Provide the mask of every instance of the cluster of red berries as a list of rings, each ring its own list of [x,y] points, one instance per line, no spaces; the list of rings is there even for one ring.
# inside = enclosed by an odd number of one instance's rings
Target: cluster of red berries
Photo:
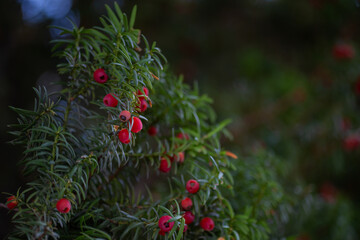
[[[139,110],[139,112],[144,112],[148,108],[148,104],[146,100],[149,95],[149,90],[145,87],[143,87],[143,91],[139,90],[138,89],[137,95],[139,100],[137,106],[137,107]]]
[[[189,224],[193,223],[195,219],[195,215],[192,213],[191,208],[193,207],[193,203],[191,199],[192,198],[186,197],[181,201],[181,205],[182,209],[186,212],[183,215],[185,222],[184,232],[186,232]],[[174,225],[174,222],[168,222],[171,218],[171,216],[167,215],[165,215],[160,218],[158,222],[158,225],[160,229],[159,235],[164,235],[172,229]],[[203,217],[200,222],[200,226],[203,230],[207,231],[211,231],[214,229],[215,225],[214,221],[209,217]],[[194,194],[198,192],[200,188],[200,187],[199,183],[195,180],[191,179],[186,184],[186,188],[189,193]]]
[[[184,162],[185,158],[185,153],[183,152],[179,152],[174,155],[165,157],[162,157],[160,160],[160,164],[159,169],[160,171],[165,173],[169,172],[171,168],[171,164],[175,161],[181,164]],[[186,134],[180,133],[175,136],[179,139],[184,139],[189,140],[189,136]],[[170,162],[166,159],[168,158],[170,161]]]
[[[143,127],[141,120],[137,117],[133,116],[132,118],[130,112],[124,109],[119,116],[121,122],[127,122],[128,128],[121,129],[118,133],[118,137],[120,141],[125,144],[129,143],[132,136],[131,133],[137,133],[141,131]],[[143,112],[147,109],[148,105],[146,99],[149,94],[149,90],[145,87],[143,87],[142,90],[138,90],[137,94],[139,101],[138,106],[138,112]],[[108,93],[103,99],[103,103],[108,107],[116,107],[118,104],[117,96],[113,93]],[[102,84],[108,80],[108,75],[106,74],[104,69],[100,68],[95,71],[93,76],[95,81]],[[152,129],[150,134],[156,135],[156,131]]]
[[[131,117],[131,115],[129,111],[125,110],[121,112],[119,117],[121,122],[127,122],[128,129],[126,128],[121,129],[118,134],[118,137],[121,143],[128,144],[130,141],[132,134],[131,136],[131,132],[136,133],[140,132],[142,130],[143,126],[142,122],[141,121],[138,117]],[[130,129],[130,133],[129,131]]]

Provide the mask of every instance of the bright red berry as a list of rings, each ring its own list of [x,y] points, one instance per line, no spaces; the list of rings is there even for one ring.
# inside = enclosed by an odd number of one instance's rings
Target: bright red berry
[[[176,137],[180,139],[184,139],[189,140],[189,135],[187,134],[185,134],[181,132],[179,133],[178,133]]]
[[[98,68],[100,69],[95,70],[95,71],[93,75],[95,81],[102,84],[106,82],[108,79],[108,78],[107,74],[106,74],[104,69]]]
[[[159,170],[162,172],[166,173],[170,171],[171,167],[171,163],[169,162],[168,161],[166,158],[161,158],[160,163]]]
[[[10,210],[16,207],[18,203],[15,196],[10,196],[7,200],[8,203],[6,204],[7,206]]]
[[[145,99],[141,99],[140,101],[140,105],[138,106],[140,110],[139,112],[143,112],[146,111],[146,110],[148,106],[148,104]]]
[[[167,232],[171,231],[172,227],[174,226],[174,222],[168,222],[172,217],[168,215],[164,215],[166,216],[163,216],[159,219],[158,224],[159,228],[164,232],[166,233]]]
[[[356,135],[349,135],[351,136],[346,137],[344,141],[343,142],[343,146],[345,150],[350,151],[354,150],[360,146],[360,137]]]
[[[197,193],[200,187],[199,183],[195,180],[192,179],[190,180],[186,183],[186,188],[188,192],[193,194]]]
[[[114,95],[110,93],[108,94],[103,98],[103,102],[106,106],[111,107],[116,107],[118,105],[118,101],[114,96]]]
[[[175,155],[174,159],[179,163],[180,163],[180,164],[184,162],[184,158],[185,158],[184,152],[180,152],[176,154]]]
[[[145,87],[142,88],[143,92],[140,90],[137,91],[137,95],[140,95],[138,96],[143,95],[146,94],[144,95],[149,96],[149,90]],[[139,97],[140,100],[145,99],[145,97]]]
[[[71,208],[71,204],[69,200],[65,198],[63,198],[59,200],[58,201],[56,205],[57,210],[61,213],[67,213],[69,212]]]
[[[201,229],[202,228],[206,231],[211,231],[213,230],[215,225],[213,220],[211,218],[207,217],[203,218],[200,222]]]
[[[155,126],[151,126],[150,128],[149,126],[148,133],[150,136],[156,136],[158,131],[156,127]]]
[[[192,223],[193,222],[195,218],[194,214],[190,211],[186,211],[183,216],[185,220],[185,224],[187,224],[187,225]]]
[[[126,110],[124,110],[120,113],[119,117],[122,122],[125,122],[129,120],[131,116],[130,112]]]
[[[118,134],[118,137],[120,141],[121,142],[125,144],[128,144],[130,142],[131,134],[130,132],[130,135],[128,129],[124,129],[126,128],[122,129],[121,129]]]
[[[142,122],[141,121],[138,117],[132,117],[129,123],[129,128],[132,132],[137,133],[141,131],[143,126]]]
[[[184,198],[181,202],[181,206],[183,209],[188,211],[189,210],[192,208],[193,204],[192,200],[189,198],[188,197]]]
[[[355,50],[352,45],[343,43],[341,44],[336,44],[333,48],[333,54],[334,58],[339,59],[337,60],[352,59],[355,55]]]

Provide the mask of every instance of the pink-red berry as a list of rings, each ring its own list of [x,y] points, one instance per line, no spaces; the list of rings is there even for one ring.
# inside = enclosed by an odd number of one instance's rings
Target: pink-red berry
[[[7,204],[6,204],[7,206],[10,210],[16,207],[18,203],[16,197],[14,196],[10,196],[7,200]]]
[[[187,224],[187,225],[192,223],[194,221],[195,217],[195,215],[190,211],[186,211],[183,216],[185,220],[185,224]]]
[[[116,107],[118,104],[118,100],[113,96],[115,95],[110,93],[108,94],[103,98],[103,102],[106,106],[111,107]]]
[[[333,48],[333,54],[334,58],[338,59],[339,60],[351,59],[354,58],[355,54],[355,50],[352,45],[343,43],[341,44],[336,44]]]
[[[186,188],[188,192],[193,194],[197,193],[200,187],[199,183],[195,180],[192,179],[190,180],[186,183]]]
[[[159,228],[164,232],[166,233],[167,232],[171,231],[172,227],[174,226],[174,222],[168,222],[172,217],[168,215],[164,215],[166,216],[163,216],[159,219],[158,224]]]
[[[122,122],[125,122],[129,120],[131,116],[131,113],[129,111],[125,110],[124,110],[120,113],[119,117]]]
[[[68,213],[71,209],[71,204],[69,200],[65,198],[63,198],[59,200],[58,201],[56,205],[57,210],[61,213]]]
[[[189,135],[181,132],[179,133],[178,133],[176,137],[179,139],[182,139],[189,140]]]
[[[192,200],[189,198],[188,197],[184,198],[181,202],[181,206],[183,209],[188,211],[189,210],[192,208],[193,204]]]
[[[106,82],[108,79],[108,75],[106,74],[104,69],[98,68],[100,69],[95,70],[94,74],[93,75],[95,81],[102,84]]]
[[[156,136],[158,131],[156,127],[154,126],[150,126],[148,130],[148,134],[151,136]]]
[[[129,128],[132,132],[137,133],[141,131],[143,127],[143,125],[141,121],[138,117],[132,117],[130,121],[129,122]]]
[[[126,128],[122,129],[121,129],[118,134],[118,137],[120,141],[121,142],[125,144],[126,144],[130,143],[131,133],[129,135],[129,133],[128,129],[124,129]]]
[[[188,229],[188,225],[186,224],[185,223],[183,232],[186,232]]]
[[[159,235],[164,236],[165,236],[166,233],[162,230],[160,230],[159,233]]]
[[[142,112],[146,111],[147,107],[148,109],[148,104],[145,99],[141,99],[140,101],[140,105],[138,107],[140,111],[138,112]]]
[[[145,87],[144,86],[142,90],[144,91],[138,90],[137,93],[138,96],[146,94],[144,95],[149,96],[149,90]],[[145,99],[145,97],[139,97],[140,100]]]
[[[185,158],[184,152],[180,152],[176,154],[175,153],[174,160],[176,160],[179,164],[180,162],[180,164],[184,162],[184,158]]]
[[[211,231],[213,230],[215,225],[213,220],[211,218],[207,217],[203,218],[200,222],[201,229],[202,228],[206,231]]]
[[[166,173],[170,171],[171,167],[171,163],[170,162],[169,163],[167,159],[163,157],[162,159],[161,157],[160,163],[159,170],[162,172]]]

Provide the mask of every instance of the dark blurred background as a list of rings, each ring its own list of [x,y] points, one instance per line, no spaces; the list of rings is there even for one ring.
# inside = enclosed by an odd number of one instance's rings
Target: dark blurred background
[[[352,0],[222,0],[164,0],[142,1],[117,0],[123,11],[129,14],[134,4],[138,5],[136,25],[150,41],[156,41],[175,72],[184,74],[186,83],[198,83],[202,92],[212,96],[219,120],[232,117],[233,121],[229,128],[234,137],[233,141],[224,139],[223,144],[235,152],[245,154],[260,148],[274,153],[294,165],[294,174],[303,177],[307,184],[313,184],[315,190],[322,194],[324,184],[339,193],[353,203],[360,202],[359,178],[357,173],[360,169],[359,154],[359,93],[355,89],[360,73],[358,51],[360,36],[360,13],[359,2]],[[49,28],[49,24],[70,27],[67,16],[80,26],[89,27],[99,24],[98,17],[105,13],[104,4],[114,5],[112,0],[1,0],[0,5],[0,73],[0,106],[1,110],[0,129],[2,156],[0,166],[0,192],[15,193],[25,181],[17,164],[22,156],[20,149],[7,143],[11,138],[7,125],[16,122],[16,114],[9,109],[9,105],[28,109],[33,106],[34,93],[32,87],[59,79],[56,70],[57,59],[51,57],[51,40],[59,37],[59,32]],[[11,228],[9,221],[11,215],[6,209],[0,208],[0,237],[4,236]],[[334,53],[336,44],[345,44],[351,47],[355,53],[350,57],[340,58]],[[356,139],[354,147],[346,145],[349,137]],[[0,202],[6,202],[6,195],[0,195]],[[360,227],[358,216],[354,220]],[[359,212],[358,205],[353,211]]]

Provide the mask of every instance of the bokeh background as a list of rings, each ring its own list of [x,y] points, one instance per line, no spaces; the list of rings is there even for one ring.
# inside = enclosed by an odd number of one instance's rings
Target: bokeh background
[[[282,234],[300,239],[358,239],[360,226],[360,178],[360,134],[359,130],[360,118],[360,61],[360,2],[351,0],[164,0],[140,1],[117,0],[124,12],[129,13],[136,3],[138,7],[136,25],[150,41],[156,41],[167,58],[173,71],[183,74],[188,84],[198,84],[201,91],[214,99],[213,105],[220,121],[229,117],[234,120],[228,129],[233,135],[233,141],[224,138],[223,143],[227,148],[238,154],[249,155],[261,149],[277,156],[290,172],[284,174],[287,182],[299,183],[311,193],[320,203],[294,221],[289,220],[287,225],[282,228]],[[25,181],[17,164],[22,155],[20,149],[7,143],[11,138],[7,125],[16,122],[16,115],[7,106],[32,108],[34,96],[33,87],[42,83],[51,87],[49,83],[60,79],[56,72],[57,59],[51,57],[51,45],[49,41],[60,37],[58,32],[48,25],[70,26],[66,16],[80,26],[89,27],[99,24],[98,17],[105,13],[104,4],[113,5],[111,0],[3,0],[0,3],[0,106],[1,110],[0,127],[1,144],[0,179],[0,191],[14,193]],[[10,215],[6,209],[0,207],[0,238],[4,237],[11,228],[9,223]],[[1,194],[0,201],[5,202],[7,197]]]

